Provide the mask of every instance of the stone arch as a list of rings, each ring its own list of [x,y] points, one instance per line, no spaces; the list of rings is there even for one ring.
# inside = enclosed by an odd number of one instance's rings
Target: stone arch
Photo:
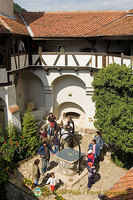
[[[7,123],[7,107],[5,102],[0,96],[0,126],[1,124],[4,128],[6,121]]]
[[[45,102],[44,87],[42,81],[38,76],[34,74],[29,71],[28,72],[24,72],[20,73],[16,89],[17,103],[19,105],[20,109],[21,112],[25,112],[23,111],[25,110],[27,101],[31,99],[35,104],[35,108],[36,110],[40,109],[40,108],[45,106]]]
[[[78,79],[86,86],[86,84],[84,80],[80,77],[75,74],[77,73],[73,74],[68,73],[61,75],[56,76],[58,77],[54,76],[56,77],[52,80],[51,85],[51,87],[54,83],[55,82],[59,79],[61,78],[65,78],[66,76],[70,76],[75,78],[76,77]]]
[[[67,114],[69,114],[71,116],[75,123],[76,127],[78,127],[78,129],[84,128],[85,124],[85,119],[86,117],[85,112],[82,107],[75,103],[71,102],[64,102],[60,104],[56,107],[56,108],[54,112],[57,117],[57,118],[59,121],[64,120],[66,123]],[[74,117],[77,116],[79,117]]]
[[[56,79],[55,80],[52,85],[52,92],[53,98],[52,96],[53,102],[53,110],[60,104],[64,102],[72,102],[77,104],[82,107],[82,104],[84,100],[79,97],[81,96],[85,96],[86,94],[86,87],[83,81],[79,78],[75,76],[71,75],[64,75],[66,76],[61,76]]]

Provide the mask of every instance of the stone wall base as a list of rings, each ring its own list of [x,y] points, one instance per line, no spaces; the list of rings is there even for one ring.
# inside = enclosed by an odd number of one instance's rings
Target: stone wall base
[[[6,184],[6,199],[9,200],[35,200],[39,199],[35,197],[34,194],[33,195],[29,193],[31,192],[28,193],[15,185],[9,182]]]

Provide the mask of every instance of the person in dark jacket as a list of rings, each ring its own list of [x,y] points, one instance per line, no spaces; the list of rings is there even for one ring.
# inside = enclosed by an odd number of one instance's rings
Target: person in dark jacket
[[[51,146],[49,144],[48,145],[46,141],[44,141],[42,146],[38,149],[38,152],[40,156],[42,159],[42,165],[41,172],[43,176],[44,174],[47,170],[49,164],[50,156],[50,150],[53,155],[54,153],[54,152]]]
[[[54,130],[54,136],[52,140],[52,141],[54,144],[54,149],[55,147],[54,151],[55,155],[58,151],[59,147],[59,140],[57,130]]]
[[[88,180],[87,189],[89,190],[91,188],[93,179],[95,174],[96,174],[96,170],[95,167],[92,162],[88,162],[87,164],[88,174]]]
[[[39,166],[38,166],[40,162],[40,160],[38,159],[36,159],[32,166],[32,178],[34,179],[34,183],[37,187],[38,186],[38,182],[40,177],[40,173]]]

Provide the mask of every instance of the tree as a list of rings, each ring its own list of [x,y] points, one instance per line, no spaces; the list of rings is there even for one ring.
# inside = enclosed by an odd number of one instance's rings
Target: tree
[[[23,128],[22,129],[24,141],[25,145],[24,143],[25,153],[28,155],[26,156],[34,155],[39,147],[40,143],[39,142],[39,138],[37,136],[37,124],[35,118],[34,120],[34,115],[32,115],[30,110],[27,110],[24,115],[22,126],[23,124]]]
[[[27,10],[26,10],[20,6],[16,3],[12,4],[14,5],[14,11],[19,12],[17,13],[27,12]]]
[[[133,153],[133,82],[132,69],[127,67],[124,65],[121,66],[116,64],[112,64],[108,66],[108,67],[100,69],[98,73],[94,75],[94,80],[92,84],[94,88],[94,94],[93,98],[92,98],[95,103],[96,107],[95,121],[94,124],[97,129],[101,130],[102,134],[102,136],[107,143],[113,145],[115,149],[116,150],[120,150],[124,152],[125,153]]]

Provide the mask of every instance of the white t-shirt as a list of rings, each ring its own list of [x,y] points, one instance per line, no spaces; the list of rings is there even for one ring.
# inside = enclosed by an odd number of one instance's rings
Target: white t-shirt
[[[21,52],[25,51],[25,48],[24,43],[21,39],[19,46],[19,51]]]
[[[56,177],[54,178],[51,177],[47,180],[46,184],[49,184],[50,182],[50,185],[54,186],[58,183],[59,183],[58,177],[57,179]]]

